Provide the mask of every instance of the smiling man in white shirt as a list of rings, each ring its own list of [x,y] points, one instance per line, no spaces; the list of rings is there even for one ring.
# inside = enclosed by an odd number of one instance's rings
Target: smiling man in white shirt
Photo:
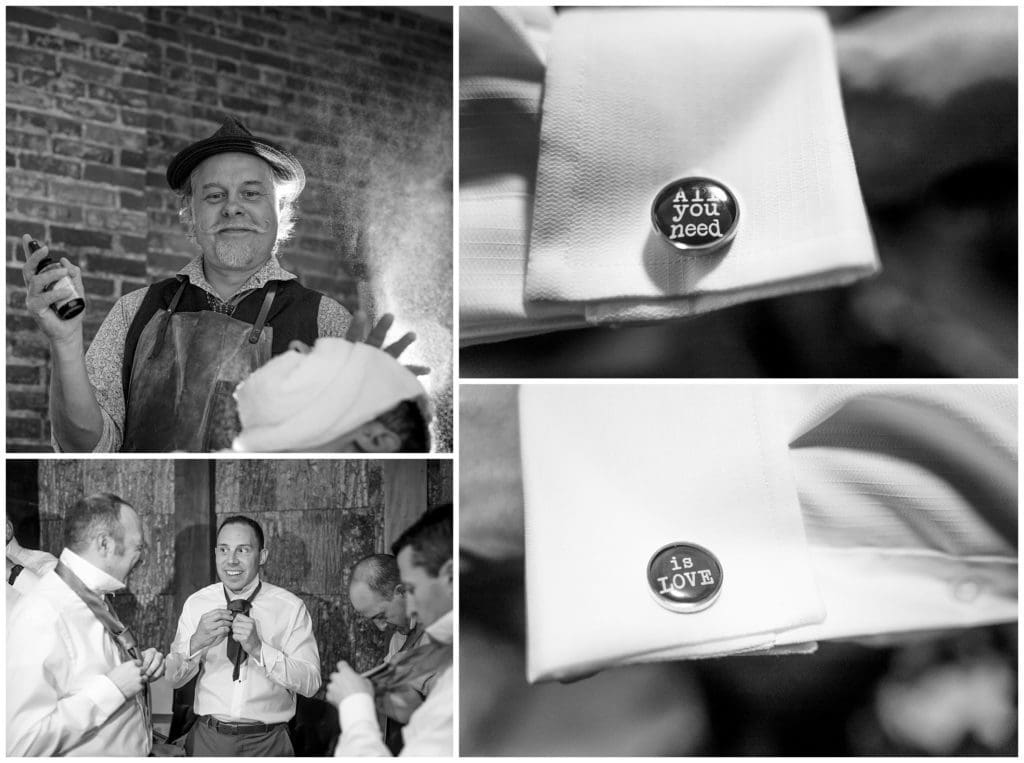
[[[65,516],[65,545],[56,568],[44,574],[35,588],[17,601],[8,625],[6,713],[7,755],[12,756],[147,756],[152,746],[152,730],[146,685],[164,675],[164,656],[154,648],[139,650],[130,631],[117,617],[106,597],[125,588],[125,580],[140,562],[147,546],[145,526],[133,508],[114,494],[102,493],[80,499]]]
[[[451,662],[451,647],[453,640],[453,529],[452,508],[450,504],[430,510],[405,531],[392,545],[405,589],[408,614],[424,624],[429,643],[416,649],[414,662],[439,674],[422,705],[414,712],[403,730],[404,745],[401,756],[450,757],[453,753],[453,680]],[[338,705],[342,735],[335,750],[335,757],[362,756],[390,756],[390,751],[383,741],[374,706],[375,684],[354,671],[345,661],[341,661],[331,679],[327,700]],[[418,670],[410,664],[408,680],[415,680]]]
[[[169,679],[177,689],[200,672],[195,694],[195,712],[198,718],[186,741],[186,751],[193,756],[290,756],[295,753],[286,727],[296,710],[296,693],[311,698],[321,686],[319,654],[308,611],[302,601],[292,593],[260,579],[259,570],[269,557],[261,526],[251,518],[238,515],[225,518],[218,531],[215,552],[219,582],[199,590],[185,602],[168,662]]]

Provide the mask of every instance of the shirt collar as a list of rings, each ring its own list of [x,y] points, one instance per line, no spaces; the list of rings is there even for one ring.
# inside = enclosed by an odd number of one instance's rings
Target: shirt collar
[[[60,561],[84,583],[87,588],[101,595],[112,593],[124,589],[126,585],[84,559],[68,548],[64,548],[60,556]]]
[[[244,292],[261,288],[269,282],[275,280],[283,281],[296,279],[298,277],[282,267],[276,255],[271,255],[267,262],[248,278],[230,299]],[[199,254],[177,272],[177,276],[182,276],[188,279],[190,283],[219,298],[217,292],[206,279],[203,268],[203,255]]]
[[[445,644],[451,644],[453,641],[453,614],[451,610],[426,628],[427,635],[434,641]]]
[[[15,558],[20,555],[23,550],[15,537],[13,537],[6,545],[6,556],[9,558]]]
[[[222,588],[227,594],[229,598],[233,600],[240,599],[245,599],[250,596],[260,582],[260,578],[258,574],[257,577],[244,589],[240,592],[235,592],[231,591],[221,582]]]

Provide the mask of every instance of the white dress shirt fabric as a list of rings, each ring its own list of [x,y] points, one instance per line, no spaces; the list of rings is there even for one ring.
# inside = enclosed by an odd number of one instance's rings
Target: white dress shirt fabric
[[[526,305],[524,291],[539,146],[540,115],[547,45],[555,15],[551,8],[504,8],[473,6],[460,9],[460,174],[459,204],[460,230],[460,341],[463,345],[586,325],[579,313],[559,305]]]
[[[440,674],[423,704],[413,712],[408,723],[402,730],[404,744],[400,757],[451,757],[453,753],[453,712],[454,692],[452,668],[450,666]],[[392,756],[384,743],[378,721],[373,697],[364,693],[355,693],[343,699],[339,706],[339,717],[342,733],[335,750],[335,757]],[[451,611],[426,628],[426,636],[439,643],[448,644],[453,643],[453,615]]]
[[[6,544],[6,555],[8,559],[30,570],[40,577],[56,567],[58,559],[46,551],[23,548],[15,538]]]
[[[517,9],[475,10],[463,16],[460,143],[461,341],[470,344],[583,325],[653,320],[692,315],[759,298],[847,283],[878,271],[878,263],[859,190],[843,116],[830,29],[824,15],[814,9],[588,8],[567,10],[554,21],[547,45],[538,19],[517,23]],[[666,183],[690,175],[706,175],[726,183],[740,204],[740,230],[728,251],[702,256],[682,255],[653,232],[649,216],[652,199]],[[475,60],[473,38],[494,39],[503,31],[520,45],[492,46],[486,64]],[[542,104],[539,68],[545,67]]]
[[[263,580],[261,591],[252,601],[250,616],[256,623],[262,646],[258,658],[251,655],[241,665],[238,682],[232,679],[233,665],[227,656],[226,639],[194,654],[190,654],[190,642],[203,615],[212,610],[226,608],[224,584],[218,582],[197,591],[185,602],[167,664],[167,679],[176,689],[185,684],[202,668],[196,688],[194,710],[197,715],[210,715],[225,722],[259,722],[268,724],[288,722],[295,715],[296,693],[306,697],[312,697],[321,686],[320,659],[309,613],[301,599],[284,589]],[[246,591],[230,594],[232,599],[248,597],[256,587],[258,578]]]
[[[673,384],[644,386],[564,385],[524,386],[519,393],[525,520],[529,679],[538,680],[569,676],[616,664],[764,651],[809,651],[817,640],[886,635],[1014,621],[1017,616],[1016,500],[1016,389],[1011,385],[694,386]],[[723,566],[723,581],[718,601],[701,612],[683,615],[661,607],[647,587],[646,566],[656,549],[673,542],[694,543],[712,551]]]
[[[385,657],[385,661],[388,661],[403,648],[408,638],[417,627],[417,621],[413,619],[409,622],[410,634],[404,634],[396,630],[391,635]]]
[[[6,607],[8,622],[9,623],[11,619],[11,613],[18,599],[24,594],[29,592],[38,584],[40,577],[27,567],[23,567],[16,579],[13,585],[9,583],[7,585]]]
[[[106,674],[122,662],[118,646],[89,608],[52,570],[43,576],[36,587],[18,600],[8,624],[7,641],[6,737],[8,756],[147,756],[153,744],[139,699],[128,700]],[[103,596],[125,588],[123,584],[66,548],[59,559],[93,591]]]

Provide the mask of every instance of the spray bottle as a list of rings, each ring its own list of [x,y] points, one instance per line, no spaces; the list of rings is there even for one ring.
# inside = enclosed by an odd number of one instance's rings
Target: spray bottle
[[[66,275],[47,287],[44,291],[49,291],[55,288],[62,288],[71,292],[71,296],[63,300],[50,305],[62,320],[68,320],[76,316],[84,310],[85,302],[75,287],[73,281]],[[47,254],[38,264],[36,270],[36,275],[60,267],[60,263],[52,258]],[[29,252],[33,253],[42,248],[42,244],[33,239],[29,243]]]

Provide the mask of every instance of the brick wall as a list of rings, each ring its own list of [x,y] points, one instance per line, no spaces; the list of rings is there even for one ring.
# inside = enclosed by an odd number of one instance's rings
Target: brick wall
[[[309,178],[293,240],[282,251],[282,261],[308,286],[322,291],[354,310],[360,304],[371,312],[396,311],[399,326],[422,336],[406,359],[432,366],[431,392],[442,409],[451,401],[451,74],[451,24],[396,8],[190,7],[7,7],[7,434],[9,450],[47,450],[49,434],[46,406],[49,371],[48,345],[24,307],[20,236],[27,232],[82,267],[87,297],[86,338],[87,342],[118,297],[174,272],[195,252],[183,233],[164,174],[169,158],[189,142],[212,133],[228,113],[239,117],[252,130],[288,146],[301,160]],[[450,412],[442,410],[437,438],[443,449],[450,449]]]

